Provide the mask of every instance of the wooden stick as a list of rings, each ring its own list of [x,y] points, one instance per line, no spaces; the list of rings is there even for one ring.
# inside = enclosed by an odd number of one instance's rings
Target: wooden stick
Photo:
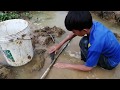
[[[49,66],[41,77],[40,79],[44,79],[47,75],[54,64],[57,59],[66,47],[67,47],[71,40],[69,40],[65,46],[64,46],[62,50],[60,50],[60,51],[56,57],[53,61]]]

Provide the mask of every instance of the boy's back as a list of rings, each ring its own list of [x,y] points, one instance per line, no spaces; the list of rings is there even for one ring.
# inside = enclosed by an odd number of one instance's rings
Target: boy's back
[[[89,42],[91,46],[89,47],[88,51],[88,62],[86,62],[88,65],[89,67],[89,61],[93,60],[92,61],[94,62],[94,61],[98,60],[98,59],[100,55],[101,54],[102,54],[108,58],[109,60],[110,65],[114,67],[114,66],[118,65],[118,64],[120,61],[120,46],[119,42],[113,33],[106,27],[101,23],[99,22],[94,22],[92,28],[90,32],[90,35]],[[96,63],[92,64],[92,66],[95,66],[93,65]],[[95,53],[94,55],[92,54]],[[90,59],[92,59],[90,60],[89,59]]]

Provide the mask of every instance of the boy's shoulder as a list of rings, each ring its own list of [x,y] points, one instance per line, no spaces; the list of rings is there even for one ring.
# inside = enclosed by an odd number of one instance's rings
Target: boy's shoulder
[[[94,20],[93,19],[93,24],[103,25],[101,22]]]
[[[103,22],[97,21],[93,21],[93,24],[96,29],[101,29],[110,30],[110,28],[109,28],[102,23]]]

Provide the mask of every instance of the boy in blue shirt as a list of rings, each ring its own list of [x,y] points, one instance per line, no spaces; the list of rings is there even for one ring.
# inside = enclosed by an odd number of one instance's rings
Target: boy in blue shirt
[[[69,11],[65,18],[65,25],[67,29],[68,30],[72,32],[63,40],[59,43],[60,44],[55,45],[49,49],[49,53],[55,52],[60,49],[61,46],[69,40],[75,37],[76,36],[83,36],[82,39],[81,39],[79,44],[81,52],[81,58],[84,62],[85,60],[85,64],[75,64],[61,63],[57,63],[53,65],[56,67],[60,68],[77,69],[75,70],[89,71],[91,70],[98,65],[99,66],[103,68],[108,70],[112,70],[114,68],[119,64],[120,60],[120,46],[119,42],[113,33],[106,27],[101,23],[99,22],[93,21],[92,18],[91,13],[88,11]],[[88,34],[86,35],[88,36],[84,36],[84,35]]]

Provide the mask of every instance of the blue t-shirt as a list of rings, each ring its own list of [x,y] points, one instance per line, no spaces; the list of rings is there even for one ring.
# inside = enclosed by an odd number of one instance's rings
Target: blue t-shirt
[[[90,32],[88,48],[87,60],[85,64],[85,65],[89,67],[93,67],[97,65],[100,55],[101,54],[102,54],[108,58],[108,61],[111,66],[114,67],[118,65],[120,61],[120,44],[119,42],[113,33],[106,27],[101,23],[96,21],[95,22],[94,20],[93,25]]]

